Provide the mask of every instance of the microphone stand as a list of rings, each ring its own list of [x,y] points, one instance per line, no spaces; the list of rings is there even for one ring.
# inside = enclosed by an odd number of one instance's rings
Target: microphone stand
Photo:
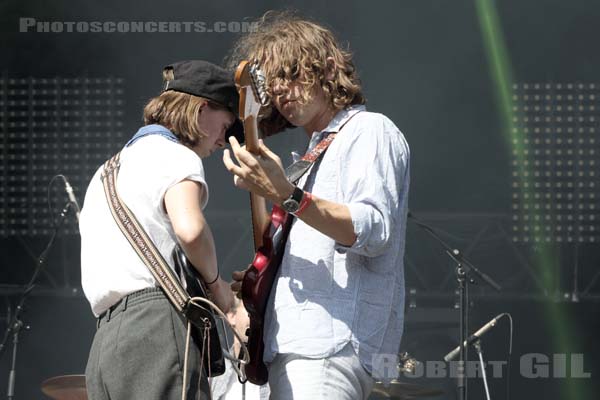
[[[484,364],[481,340],[479,339],[474,342],[473,345],[478,355],[481,367],[483,381],[486,394],[486,400],[490,400],[489,388],[488,387],[487,377],[485,369],[485,364]]]
[[[446,254],[456,263],[456,278],[459,286],[460,302],[460,320],[459,324],[460,336],[460,352],[457,371],[457,380],[458,396],[459,400],[463,400],[467,399],[468,389],[466,371],[466,362],[468,359],[468,350],[464,343],[468,336],[468,283],[475,283],[471,275],[475,275],[480,279],[496,290],[501,292],[501,287],[490,277],[481,271],[466,259],[458,249],[453,249],[435,232],[433,228],[418,219],[409,211],[407,217],[412,219],[414,223],[440,243],[445,250]]]
[[[17,351],[19,339],[19,334],[22,328],[26,330],[31,328],[22,322],[20,315],[24,308],[24,303],[35,287],[37,279],[46,263],[47,257],[63,223],[66,215],[72,205],[69,201],[61,211],[58,222],[55,226],[49,241],[46,247],[37,259],[36,268],[29,282],[23,292],[12,317],[6,329],[2,343],[0,345],[0,359],[5,350],[8,339],[12,333],[13,338],[11,370],[10,370],[8,379],[7,400],[14,400],[14,392],[16,376],[16,369]]]

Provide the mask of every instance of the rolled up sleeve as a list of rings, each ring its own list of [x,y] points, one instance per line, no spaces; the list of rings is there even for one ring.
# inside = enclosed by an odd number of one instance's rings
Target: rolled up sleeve
[[[361,121],[360,128],[354,131],[351,136],[346,138],[341,148],[339,170],[339,189],[343,202],[349,209],[356,239],[352,247],[336,243],[335,247],[338,252],[351,252],[370,257],[376,257],[385,251],[389,242],[393,224],[401,218],[400,199],[401,190],[407,175],[409,154],[407,145],[401,133],[392,122],[380,114],[373,114],[368,117],[368,121]]]

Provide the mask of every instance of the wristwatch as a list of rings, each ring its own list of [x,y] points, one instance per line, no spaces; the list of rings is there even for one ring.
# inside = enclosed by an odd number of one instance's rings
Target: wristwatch
[[[290,197],[283,201],[282,206],[283,210],[291,214],[295,213],[299,208],[302,200],[304,196],[304,191],[296,186],[293,192]]]

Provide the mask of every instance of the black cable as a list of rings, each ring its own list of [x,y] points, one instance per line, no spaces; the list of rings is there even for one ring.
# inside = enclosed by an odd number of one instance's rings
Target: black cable
[[[5,332],[5,335],[0,345],[0,359],[3,353],[6,348],[6,344],[15,324],[19,322],[20,313],[23,311],[25,301],[36,286],[37,278],[45,264],[47,256],[57,236],[62,224],[55,226],[52,236],[46,247],[37,260],[36,268],[30,280],[24,290],[12,316],[12,319],[9,323]],[[71,206],[71,202],[68,202],[63,209],[61,213],[61,217],[60,221],[64,221],[65,217]]]
[[[59,178],[66,179],[63,175],[60,174],[53,177],[48,184],[47,190],[48,194],[48,207],[52,217],[53,232],[47,245],[38,258],[36,268],[30,280],[23,291],[20,299],[9,322],[3,339],[0,343],[0,357],[2,357],[9,337],[13,329],[19,321],[20,313],[22,312],[25,301],[36,286],[37,278],[45,264],[49,252],[58,234],[65,217],[72,205],[70,201],[66,203],[60,214],[60,224],[57,224],[53,214],[53,208],[51,201],[50,188],[54,181]]]
[[[52,220],[52,228],[56,228],[56,221],[54,217],[55,213],[54,211],[54,207],[52,203],[50,190],[51,190],[52,185],[56,179],[60,178],[65,182],[66,182],[66,178],[65,176],[61,174],[56,174],[58,175],[53,176],[49,182],[47,188],[47,197],[48,215],[52,217],[51,222]]]

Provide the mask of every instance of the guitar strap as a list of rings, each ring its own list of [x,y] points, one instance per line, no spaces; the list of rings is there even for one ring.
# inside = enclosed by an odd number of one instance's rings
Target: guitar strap
[[[303,157],[286,168],[285,173],[289,181],[296,184],[301,178],[319,158],[325,151],[331,143],[336,138],[336,133],[331,133],[324,138],[311,150],[306,153]],[[362,111],[358,111],[352,115],[338,128],[338,132],[357,114]]]
[[[121,231],[140,258],[148,268],[155,280],[159,283],[169,300],[178,312],[182,314],[191,322],[200,329],[206,329],[210,323],[206,318],[206,310],[190,302],[191,298],[182,286],[180,281],[150,238],[135,216],[122,200],[117,191],[116,185],[118,172],[120,167],[120,151],[111,158],[105,162],[101,176],[107,201],[112,215]]]
[[[303,157],[286,168],[285,173],[289,181],[295,184],[309,171],[311,167],[322,155],[336,137],[336,133],[331,133],[319,142],[312,150],[307,152]],[[290,232],[294,216],[286,213],[279,205],[273,205],[271,213],[271,223],[272,235],[280,245],[284,245]],[[256,258],[260,256],[258,252],[253,263],[256,267],[263,264]],[[277,230],[282,227],[280,231]]]
[[[311,150],[306,153],[303,157],[286,168],[285,174],[289,181],[296,184],[301,178],[320,157],[335,138],[336,134],[335,133],[331,133],[323,139]]]
[[[311,167],[325,152],[336,136],[336,133],[331,133],[323,138],[319,143],[306,153],[303,157],[286,168],[285,174],[289,181],[295,184],[309,171]],[[279,205],[273,205],[271,215],[271,222],[272,228],[276,231],[281,227],[283,228],[275,234],[273,231],[273,237],[277,236],[277,242],[281,245],[286,243],[290,232],[293,220],[293,215],[288,215]],[[259,259],[262,255],[257,253],[253,262],[256,267],[264,264]],[[339,127],[338,132],[357,114],[362,111],[358,111],[352,115]]]
[[[332,133],[323,139],[310,151],[306,153],[303,157],[286,168],[285,173],[289,181],[295,184],[308,172],[310,168],[321,156],[335,138],[336,134]],[[273,241],[277,243],[280,250],[287,241],[294,218],[294,216],[286,212],[279,206],[275,204],[272,207],[270,219],[271,223],[269,227]],[[265,264],[263,255],[260,251],[255,254],[255,257],[252,263],[259,271]],[[277,263],[282,262],[279,259]],[[280,254],[279,250],[277,253]]]

